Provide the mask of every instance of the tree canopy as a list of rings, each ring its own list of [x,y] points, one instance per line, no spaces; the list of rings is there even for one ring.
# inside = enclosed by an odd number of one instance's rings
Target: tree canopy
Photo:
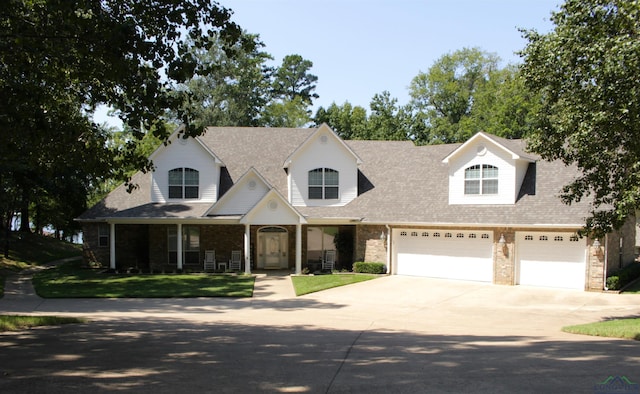
[[[90,1],[56,0],[7,0],[0,9],[0,127],[4,141],[0,146],[0,203],[6,221],[17,205],[23,210],[22,221],[24,227],[29,225],[28,207],[31,201],[46,201],[45,196],[66,195],[71,186],[84,190],[104,177],[125,177],[128,169],[117,165],[116,157],[140,169],[150,170],[150,163],[136,149],[137,142],[147,133],[153,133],[162,138],[166,137],[166,129],[160,125],[168,108],[180,108],[189,95],[176,88],[196,73],[205,74],[210,71],[189,53],[190,44],[207,50],[212,44],[208,37],[215,36],[230,47],[241,41],[241,29],[230,20],[231,12],[209,0],[112,0]],[[131,139],[117,149],[107,143],[109,137],[103,129],[92,122],[90,116],[100,103],[113,107],[131,133]],[[187,132],[195,134],[199,131],[190,121],[193,115],[186,110],[178,110],[177,117],[187,125]]]
[[[550,18],[556,27],[546,35],[534,31],[523,32],[529,43],[522,53],[524,60],[522,71],[528,87],[541,95],[542,101],[536,128],[530,139],[530,148],[546,159],[560,159],[568,165],[576,165],[582,174],[573,182],[565,187],[562,198],[568,204],[592,197],[593,212],[586,225],[586,230],[601,235],[620,226],[633,214],[640,204],[640,68],[640,2],[623,0],[569,0]]]

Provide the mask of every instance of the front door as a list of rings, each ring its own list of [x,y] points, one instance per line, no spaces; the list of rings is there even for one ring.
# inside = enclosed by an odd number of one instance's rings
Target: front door
[[[269,269],[277,269],[288,268],[288,234],[285,229],[278,227],[268,227],[259,230],[258,236],[259,248],[258,268]]]

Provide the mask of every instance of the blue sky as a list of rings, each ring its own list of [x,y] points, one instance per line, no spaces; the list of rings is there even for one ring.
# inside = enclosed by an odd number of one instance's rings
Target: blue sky
[[[267,47],[263,49],[274,57],[278,65],[287,54],[298,54],[314,63],[311,74],[318,76],[316,92],[320,97],[315,103],[314,113],[319,106],[327,107],[333,102],[342,105],[345,101],[368,108],[374,94],[387,90],[402,105],[408,102],[408,87],[412,79],[421,71],[426,72],[439,57],[459,49],[477,47],[496,54],[506,63],[517,63],[522,60],[514,53],[527,45],[517,28],[534,29],[544,33],[552,30],[551,11],[558,11],[561,0],[311,0],[218,0],[221,5],[234,11],[232,19],[248,32],[258,34]]]
[[[533,29],[543,33],[550,31],[553,26],[550,20],[551,12],[559,10],[560,0],[241,0],[218,0],[221,5],[234,11],[233,20],[249,33],[258,34],[265,45],[264,50],[274,56],[274,64],[280,64],[285,55],[298,54],[314,63],[310,72],[318,77],[316,92],[320,97],[314,102],[313,113],[321,106],[327,108],[333,101],[340,105],[346,101],[368,109],[373,96],[386,90],[403,105],[409,101],[408,87],[412,79],[420,72],[426,72],[439,57],[463,48],[478,47],[488,52],[495,53],[503,60],[503,65],[522,61],[515,53],[527,45],[518,28]],[[104,107],[95,117],[98,122],[107,121]],[[119,127],[120,121],[109,121]]]

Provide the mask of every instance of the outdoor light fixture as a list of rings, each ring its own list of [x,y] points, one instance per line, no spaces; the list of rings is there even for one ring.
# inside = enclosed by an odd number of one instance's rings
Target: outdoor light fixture
[[[379,238],[381,239],[379,240],[385,241],[386,239],[386,235],[384,231],[382,231]]]
[[[593,249],[594,247],[593,254],[594,256],[598,256],[601,252],[601,248],[600,250],[601,244],[598,239],[595,239],[592,245]]]
[[[501,247],[503,254],[507,258],[509,254],[509,250],[505,239],[504,234],[501,234],[500,238],[498,242],[498,243]]]

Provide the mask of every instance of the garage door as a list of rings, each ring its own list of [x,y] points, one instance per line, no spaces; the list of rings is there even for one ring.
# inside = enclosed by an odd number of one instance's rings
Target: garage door
[[[518,232],[516,238],[516,245],[518,260],[517,275],[519,284],[524,285],[579,289],[584,290],[585,281],[586,257],[586,240],[582,239],[571,233]]]
[[[492,282],[493,276],[493,260],[492,256],[493,234],[489,232],[438,230],[394,229],[394,238],[396,269],[396,274],[453,279]]]

